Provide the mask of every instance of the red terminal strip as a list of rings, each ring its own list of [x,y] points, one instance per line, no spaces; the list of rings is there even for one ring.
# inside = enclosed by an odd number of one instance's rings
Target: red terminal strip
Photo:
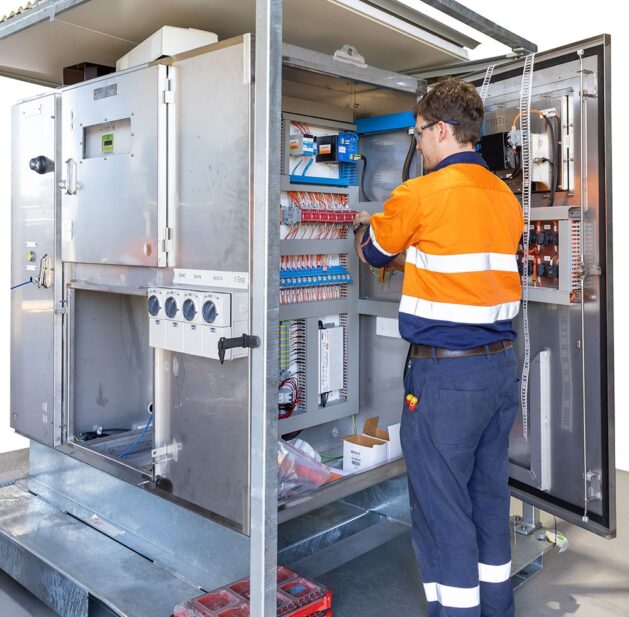
[[[348,224],[352,223],[357,213],[355,210],[336,210],[308,209],[301,209],[301,222],[306,223],[327,223]]]

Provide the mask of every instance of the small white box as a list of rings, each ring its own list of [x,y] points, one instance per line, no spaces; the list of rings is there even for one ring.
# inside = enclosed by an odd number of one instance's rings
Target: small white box
[[[152,347],[163,348],[165,344],[165,321],[159,318],[149,317],[149,345]]]
[[[139,44],[116,62],[116,70],[120,71],[153,61],[163,56],[171,56],[218,42],[218,37],[215,33],[191,28],[182,28],[170,26],[165,26]]]
[[[387,442],[364,435],[352,435],[344,438],[343,447],[343,471],[358,471],[384,463],[387,459]]]
[[[318,329],[319,337],[319,379],[318,392],[319,394],[337,391],[342,389],[344,384],[343,366],[344,352],[344,328],[340,326]]]
[[[344,437],[343,452],[343,471],[356,471],[384,463],[402,456],[402,452],[400,440],[400,423],[389,425],[386,430],[378,427],[379,417],[371,417],[365,421],[362,434]]]
[[[164,348],[171,351],[180,352],[184,352],[184,323],[176,321],[165,321],[165,341]]]
[[[192,355],[201,356],[203,355],[203,339],[202,326],[194,323],[180,323],[183,330],[183,349],[184,353]]]

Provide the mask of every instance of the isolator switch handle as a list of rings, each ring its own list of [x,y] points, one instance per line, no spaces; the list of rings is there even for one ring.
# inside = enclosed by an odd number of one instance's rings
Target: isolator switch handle
[[[229,338],[221,337],[218,342],[218,350],[220,363],[224,364],[225,354],[226,350],[237,348],[258,348],[261,342],[259,336],[243,334],[241,337]]]
[[[31,159],[29,162],[29,168],[39,174],[45,174],[54,171],[54,162],[43,155],[41,155]]]

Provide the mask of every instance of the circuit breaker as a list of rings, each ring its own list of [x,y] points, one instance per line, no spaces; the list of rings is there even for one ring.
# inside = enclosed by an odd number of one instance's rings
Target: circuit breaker
[[[148,290],[147,307],[149,315],[149,343],[152,347],[214,359],[219,359],[218,343],[221,338],[234,338],[246,333],[248,320],[248,294],[244,291],[221,292],[198,289],[152,288]],[[225,350],[225,360],[230,360],[247,355],[247,350],[243,348]]]

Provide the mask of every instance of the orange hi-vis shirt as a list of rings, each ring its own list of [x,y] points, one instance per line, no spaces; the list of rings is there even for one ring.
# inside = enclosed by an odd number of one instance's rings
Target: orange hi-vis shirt
[[[451,340],[450,348],[461,348],[494,338],[501,340],[508,338],[501,334],[499,325],[509,324],[519,311],[521,288],[516,255],[523,228],[523,218],[520,204],[507,185],[484,166],[481,156],[472,152],[447,158],[454,160],[470,160],[470,162],[448,164],[430,174],[407,181],[395,190],[384,205],[384,212],[371,216],[368,243],[373,245],[364,253],[369,262],[369,252],[381,255],[385,260],[406,251],[403,290],[399,311],[401,336],[411,342],[437,345],[444,337],[440,334],[437,341],[424,333],[438,331],[430,325],[442,325],[440,332],[456,336],[456,330],[444,330],[443,326],[479,326],[483,332],[497,333],[479,337],[467,327],[462,341]],[[476,156],[481,163],[472,164]]]

